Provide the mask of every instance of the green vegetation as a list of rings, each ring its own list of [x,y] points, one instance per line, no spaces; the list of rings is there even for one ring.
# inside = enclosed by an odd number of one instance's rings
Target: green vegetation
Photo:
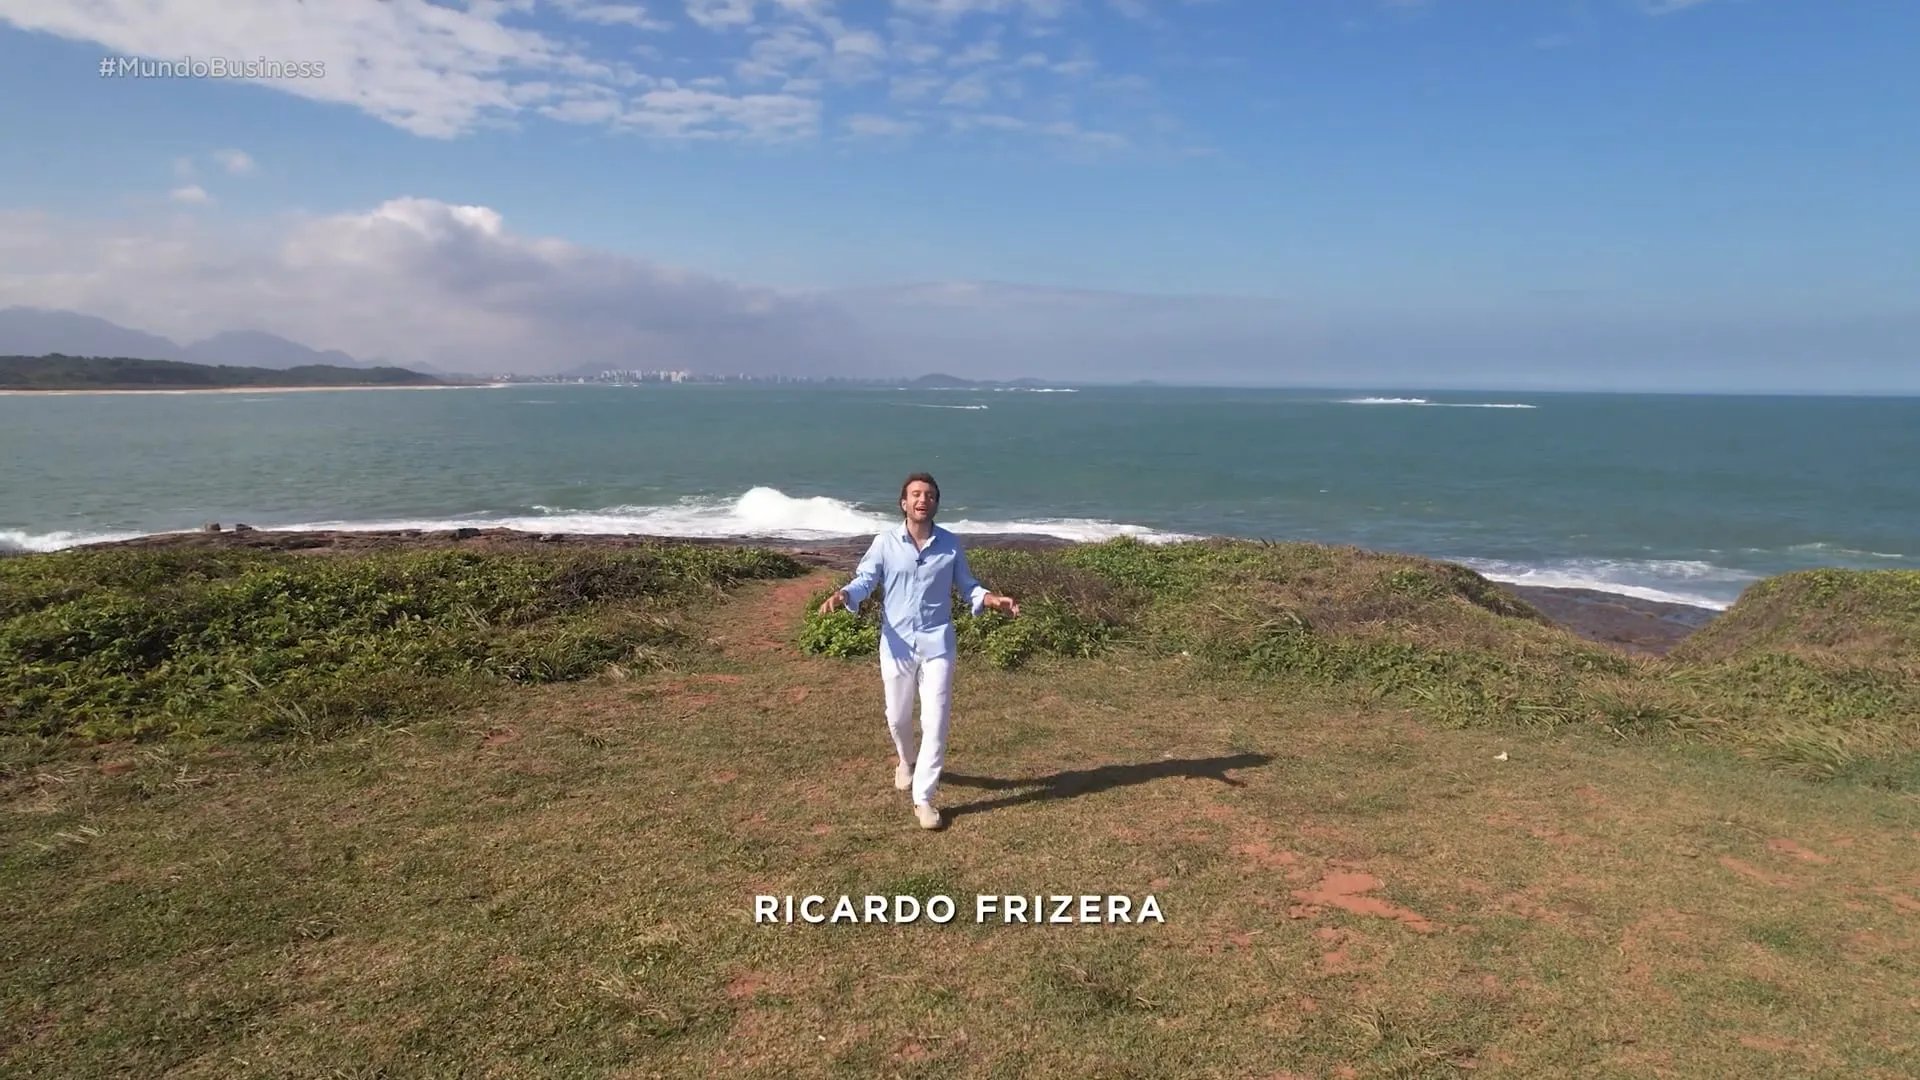
[[[1755,659],[1770,655],[1794,655],[1813,661],[1915,674],[1920,661],[1920,570],[1859,571],[1819,569],[1784,574],[1756,583],[1745,592],[1738,605],[1684,641],[1673,656],[1700,661]]]
[[[619,665],[643,668],[690,641],[674,617],[674,609],[747,579],[797,574],[800,565],[786,556],[758,550],[662,546],[611,553],[517,555],[446,551],[347,556],[238,551],[80,551],[0,561],[0,733],[111,738],[181,734],[234,735],[324,734],[355,726],[398,723],[469,706],[497,685],[573,680]]]
[[[1343,689],[1357,699],[1405,705],[1449,726],[1507,724],[1537,729],[1589,724],[1619,735],[1673,735],[1731,746],[1784,770],[1816,779],[1850,777],[1886,787],[1920,789],[1920,573],[1819,571],[1766,581],[1667,660],[1634,659],[1577,639],[1467,568],[1422,559],[1317,545],[1216,541],[1151,546],[1126,538],[1047,553],[981,551],[969,555],[981,579],[1023,601],[1022,618],[970,614],[959,597],[953,599],[960,648],[1005,669],[1039,657],[1090,657],[1121,648],[1189,659],[1213,674]],[[871,655],[877,646],[878,600],[870,598],[859,613],[808,614],[799,644],[810,653],[831,656]]]
[[[353,368],[330,365],[305,365],[283,370],[133,358],[78,357],[55,354],[41,357],[0,356],[0,389],[49,390],[270,388],[277,387],[442,385],[442,379],[396,367]]]
[[[762,553],[682,545],[577,555],[562,547],[277,555],[227,547],[223,538],[177,548],[80,551],[0,560],[0,899],[0,1003],[0,1075],[75,1077],[475,1076],[1332,1077],[1366,1080],[1483,1076],[1912,1077],[1920,1073],[1911,1020],[1920,953],[1919,800],[1871,783],[1811,784],[1724,753],[1619,736],[1665,730],[1756,749],[1739,731],[1799,735],[1776,762],[1895,769],[1911,738],[1911,677],[1901,676],[1899,577],[1834,577],[1818,600],[1885,623],[1882,637],[1841,643],[1807,593],[1754,592],[1782,614],[1737,608],[1696,656],[1630,662],[1565,635],[1471,574],[1438,564],[1300,544],[1095,545],[1044,555],[978,552],[983,579],[1022,598],[1023,618],[967,620],[962,645],[980,658],[958,679],[939,833],[919,830],[895,788],[873,670],[816,654],[871,655],[872,613],[806,616],[837,576]],[[952,924],[755,925],[753,897],[845,894],[959,899]],[[1098,926],[974,923],[970,896],[1154,895],[1164,923]]]
[[[1406,706],[1446,726],[1591,727],[1620,736],[1666,736],[1727,746],[1795,775],[1920,791],[1920,582],[1914,571],[1816,571],[1767,580],[1665,660],[1634,659],[1577,639],[1468,569],[1421,559],[1316,545],[1213,541],[1154,546],[1127,539],[1044,552],[980,550],[972,558],[983,580],[1022,599],[1022,617],[972,613],[953,597],[960,649],[1002,670],[1127,653],[1174,659],[1207,676],[1322,687],[1356,702]],[[799,573],[799,563],[771,552],[665,545],[618,553],[484,554],[454,550],[361,556],[222,551],[84,551],[0,561],[0,734],[113,738],[176,734],[267,736],[399,723],[471,707],[500,685],[574,680],[614,666],[647,667],[689,644],[676,609],[746,579]],[[824,587],[810,594],[797,641],[806,654],[843,658],[874,655],[879,640],[877,595],[856,612],[816,613]]]

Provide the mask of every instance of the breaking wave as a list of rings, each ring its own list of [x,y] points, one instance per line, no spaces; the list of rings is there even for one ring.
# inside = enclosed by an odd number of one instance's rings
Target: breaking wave
[[[687,498],[666,506],[619,506],[590,510],[530,506],[533,514],[370,522],[318,522],[266,527],[274,531],[330,530],[379,531],[404,529],[441,530],[462,527],[504,528],[528,531],[591,534],[638,534],[687,538],[747,537],[774,540],[827,540],[869,536],[898,522],[898,514],[862,509],[854,503],[825,496],[795,497],[771,487],[757,486],[736,497]],[[958,534],[1018,534],[1046,536],[1072,541],[1098,541],[1127,535],[1148,542],[1167,542],[1193,538],[1188,535],[1099,519],[1063,518],[943,520],[940,524]]]
[[[1450,560],[1472,568],[1490,580],[1525,586],[1595,590],[1653,601],[1725,611],[1759,575],[1693,560],[1645,560],[1569,559],[1534,564],[1512,561],[1459,558]]]
[[[1536,405],[1521,403],[1482,403],[1438,402],[1422,398],[1370,397],[1340,399],[1338,403],[1360,405],[1399,405],[1429,407],[1509,409],[1536,409]]]
[[[130,540],[149,534],[137,532],[119,532],[81,533],[62,531],[43,533],[30,533],[20,530],[0,529],[0,552],[16,552],[47,553],[82,545]]]

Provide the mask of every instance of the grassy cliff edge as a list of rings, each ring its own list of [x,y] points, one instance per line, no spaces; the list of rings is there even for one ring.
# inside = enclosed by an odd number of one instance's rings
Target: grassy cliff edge
[[[1623,735],[1659,732],[1730,746],[1769,764],[1810,778],[1857,777],[1872,783],[1920,790],[1920,572],[1827,570],[1787,575],[1757,583],[1729,610],[1664,659],[1630,657],[1576,638],[1466,568],[1430,560],[1313,544],[1210,541],[1155,546],[1124,539],[1044,553],[982,551],[972,558],[980,577],[1023,599],[1023,617],[973,616],[954,600],[961,647],[1009,669],[1038,656],[1089,657],[1122,648],[1189,660],[1209,674],[1269,681],[1299,680],[1343,689],[1363,701],[1392,701],[1452,727],[1502,723],[1538,729],[1586,723]],[[860,613],[809,614],[802,645],[810,652],[835,656],[870,655],[877,646],[877,605],[870,599]]]
[[[1023,600],[1022,617],[974,616],[954,597],[961,650],[1003,669],[1133,655],[1176,662],[1201,675],[1272,685],[1297,682],[1411,710],[1449,727],[1500,725],[1539,730],[1586,724],[1624,737],[1651,734],[1714,743],[1807,778],[1851,777],[1911,789],[1920,747],[1920,572],[1813,571],[1758,582],[1736,605],[1665,658],[1633,657],[1576,637],[1468,569],[1431,560],[1313,544],[1217,540],[1155,545],[1124,539],[1043,551],[979,550],[973,560],[982,578]],[[682,608],[745,580],[803,572],[793,557],[764,550],[660,543],[632,550],[515,553],[444,550],[326,555],[238,550],[88,549],[0,561],[0,733],[95,738],[321,733],[448,712],[509,684],[584,679],[616,665],[644,665],[695,639]],[[797,639],[805,653],[842,657],[872,655],[877,645],[877,604],[820,617],[813,596]]]

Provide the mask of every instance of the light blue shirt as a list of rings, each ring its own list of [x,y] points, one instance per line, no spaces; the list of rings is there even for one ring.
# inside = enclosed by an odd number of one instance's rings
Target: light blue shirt
[[[956,653],[956,634],[951,611],[951,591],[957,586],[975,616],[982,612],[989,592],[972,574],[959,541],[950,531],[935,525],[925,549],[917,548],[904,523],[876,536],[843,592],[848,609],[856,610],[877,584],[883,588],[881,643],[883,657],[897,660],[951,657]]]

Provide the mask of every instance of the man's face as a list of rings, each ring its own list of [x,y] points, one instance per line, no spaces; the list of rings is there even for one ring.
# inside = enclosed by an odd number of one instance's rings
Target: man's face
[[[916,481],[909,485],[901,502],[903,511],[910,521],[919,522],[931,521],[937,509],[938,501],[932,486],[922,481]]]

